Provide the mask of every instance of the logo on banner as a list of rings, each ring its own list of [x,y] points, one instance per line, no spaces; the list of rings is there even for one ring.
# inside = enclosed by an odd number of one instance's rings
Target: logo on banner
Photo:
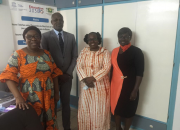
[[[46,8],[46,13],[49,14],[53,14],[54,13],[54,9],[50,8]]]
[[[18,10],[21,11],[27,11],[27,8],[22,8],[24,7],[20,4],[18,4]]]
[[[19,4],[18,5],[18,10],[21,11],[27,11],[27,8],[23,8],[23,5]]]
[[[24,7],[22,5],[18,4],[18,7]]]
[[[44,9],[39,7],[36,7],[29,5],[29,12],[35,13],[39,13],[43,14],[44,13]]]
[[[17,7],[15,2],[12,2],[12,7]]]
[[[12,2],[11,6],[11,10],[13,10],[17,11],[17,7],[15,2]]]

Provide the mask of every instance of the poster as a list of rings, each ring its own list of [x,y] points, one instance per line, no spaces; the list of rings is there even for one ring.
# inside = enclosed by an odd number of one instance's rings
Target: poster
[[[21,1],[9,0],[9,4],[11,12],[12,21],[12,25],[13,31],[14,36],[15,50],[21,49],[25,47],[26,47],[26,43],[23,38],[23,30],[29,26],[34,26],[38,27],[41,31],[41,33],[43,33],[52,30],[51,17],[51,15],[55,12],[57,12],[57,8],[56,7],[43,5],[29,2],[26,1],[26,2]]]

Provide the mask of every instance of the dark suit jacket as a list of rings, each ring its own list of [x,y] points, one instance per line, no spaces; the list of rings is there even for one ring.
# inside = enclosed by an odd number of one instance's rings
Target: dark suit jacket
[[[64,74],[65,73],[66,73],[72,76],[72,73],[75,67],[77,58],[78,57],[77,50],[77,46],[76,44],[74,35],[67,32],[63,31],[64,39],[64,52],[62,55],[61,49],[59,43],[59,41],[56,34],[55,34],[54,30],[52,30],[48,32],[42,34],[41,45],[43,49],[48,50],[51,54],[58,68],[62,70]]]

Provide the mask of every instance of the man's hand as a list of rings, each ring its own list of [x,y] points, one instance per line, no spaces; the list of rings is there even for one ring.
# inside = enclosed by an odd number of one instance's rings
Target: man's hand
[[[64,75],[60,75],[59,78],[60,82],[67,82],[71,77],[71,76],[67,74],[62,74]]]
[[[56,92],[54,96],[54,100],[56,104],[59,100],[60,99],[59,92]]]

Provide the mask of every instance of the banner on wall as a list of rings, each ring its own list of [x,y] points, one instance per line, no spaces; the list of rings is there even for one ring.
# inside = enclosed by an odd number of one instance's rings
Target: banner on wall
[[[13,31],[14,37],[15,49],[17,50],[22,48],[26,46],[26,44],[23,38],[23,30],[29,26],[34,26],[38,27],[41,31],[41,33],[43,33],[52,30],[51,17],[51,15],[55,12],[57,12],[57,8],[52,6],[48,6],[34,3],[31,3],[19,1],[9,0],[9,4],[11,12],[12,22]]]

